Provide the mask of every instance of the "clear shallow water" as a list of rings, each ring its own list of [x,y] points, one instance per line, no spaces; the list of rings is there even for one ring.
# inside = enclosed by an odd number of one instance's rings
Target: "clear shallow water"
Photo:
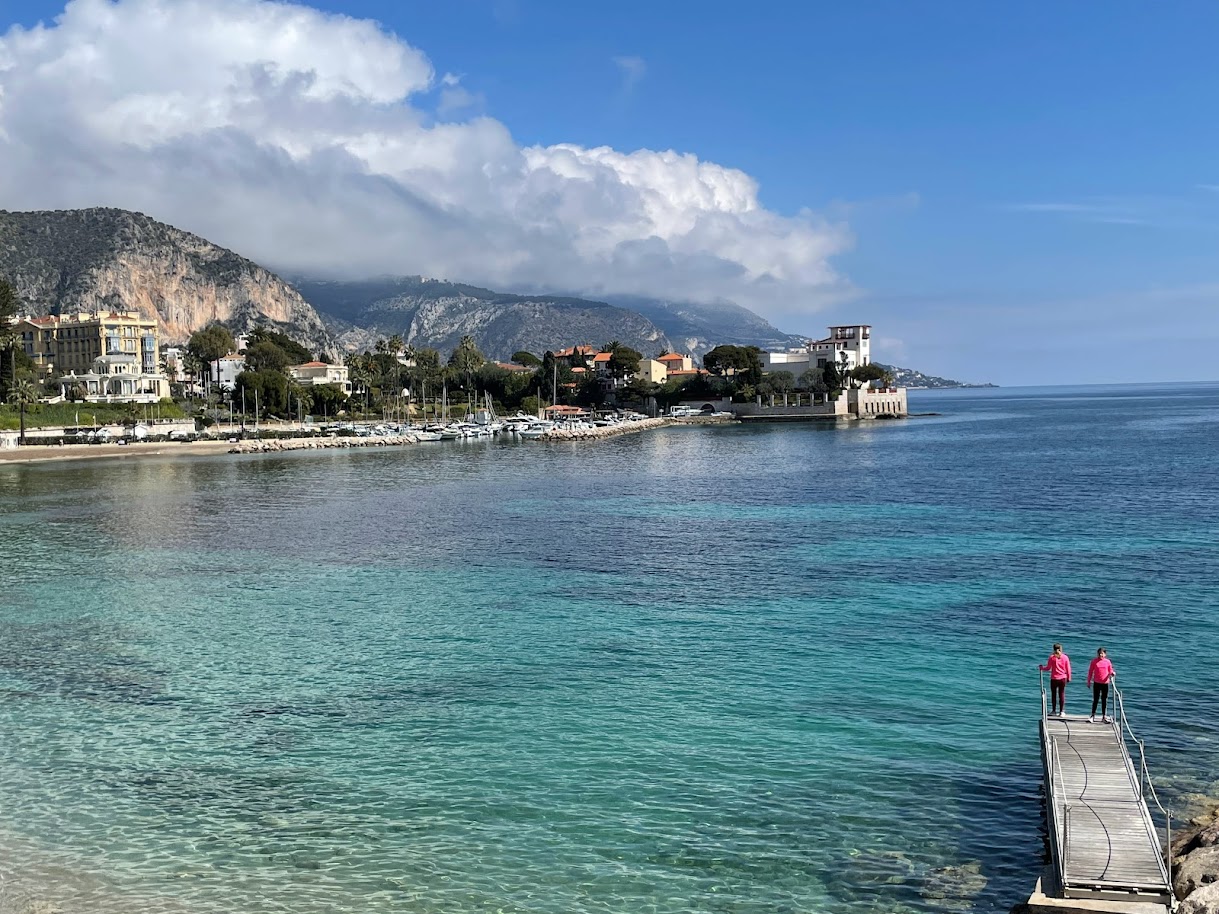
[[[1109,648],[1155,772],[1182,809],[1199,793],[1219,794],[1219,720],[1212,683],[1219,633],[1214,582],[1219,571],[1219,386],[913,392],[912,408],[941,416],[867,426],[673,429],[582,445],[439,445],[397,450],[0,468],[0,913],[44,898],[67,912],[727,912],[1004,911],[1028,893],[1040,862],[1036,664],[1061,639],[1078,669],[1067,707],[1083,709],[1085,663],[1100,642]]]

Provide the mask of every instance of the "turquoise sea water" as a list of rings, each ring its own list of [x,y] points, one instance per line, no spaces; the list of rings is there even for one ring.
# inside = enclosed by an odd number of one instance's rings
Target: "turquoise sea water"
[[[735,912],[1004,911],[1028,895],[1040,864],[1036,666],[1060,639],[1077,668],[1067,709],[1083,710],[1085,664],[1100,643],[1108,647],[1154,772],[1178,810],[1219,791],[1219,718],[1213,682],[1219,643],[1219,385],[911,393],[912,408],[940,416],[849,427],[676,428],[586,444],[439,444],[392,450],[0,467],[0,913],[43,901],[64,912]]]

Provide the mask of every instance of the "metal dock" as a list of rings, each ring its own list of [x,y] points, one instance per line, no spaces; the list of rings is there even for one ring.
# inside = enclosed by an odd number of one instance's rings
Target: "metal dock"
[[[1169,910],[1174,906],[1170,874],[1161,846],[1161,834],[1170,845],[1171,819],[1157,798],[1147,770],[1143,745],[1130,731],[1120,691],[1111,689],[1111,710],[1116,712],[1112,723],[1089,723],[1086,715],[1049,716],[1044,682],[1040,730],[1046,803],[1046,817],[1052,869],[1061,898],[1162,905]],[[1148,797],[1164,816],[1165,830],[1159,833],[1149,813]],[[1137,746],[1138,765],[1128,749]]]

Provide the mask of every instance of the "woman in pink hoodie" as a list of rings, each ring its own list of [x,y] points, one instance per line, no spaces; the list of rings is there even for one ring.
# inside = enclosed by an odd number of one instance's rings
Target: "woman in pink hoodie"
[[[1090,664],[1087,676],[1087,683],[1093,687],[1093,697],[1091,715],[1088,722],[1094,723],[1098,702],[1102,709],[1102,722],[1110,723],[1111,719],[1107,714],[1107,706],[1110,684],[1116,675],[1111,662],[1108,658],[1105,648],[1101,647]]]
[[[1065,712],[1065,686],[1071,679],[1071,668],[1069,658],[1064,652],[1061,644],[1055,643],[1046,664],[1039,667],[1040,671],[1049,671],[1051,678],[1051,715],[1062,716]]]

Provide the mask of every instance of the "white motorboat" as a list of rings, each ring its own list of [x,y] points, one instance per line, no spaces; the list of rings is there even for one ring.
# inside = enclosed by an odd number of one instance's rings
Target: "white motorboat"
[[[518,435],[523,439],[538,439],[554,430],[555,423],[545,420],[532,422],[518,431]]]

